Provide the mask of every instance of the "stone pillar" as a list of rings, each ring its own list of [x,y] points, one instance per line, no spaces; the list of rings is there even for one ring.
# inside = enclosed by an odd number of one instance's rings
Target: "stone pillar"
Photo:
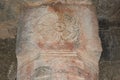
[[[18,62],[17,79],[18,80],[98,80],[98,73],[99,71],[98,66],[98,62],[101,54],[102,48],[101,50],[101,45],[98,33],[98,24],[96,16],[95,9],[91,1],[87,0],[37,0],[39,1],[26,0],[25,2],[27,6],[23,13],[21,15],[19,23],[17,38],[17,48],[16,50]]]

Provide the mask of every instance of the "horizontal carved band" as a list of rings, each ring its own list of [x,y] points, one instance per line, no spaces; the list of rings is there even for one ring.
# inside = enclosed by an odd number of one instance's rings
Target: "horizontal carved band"
[[[41,54],[39,55],[41,56],[55,56],[60,57],[58,56],[63,57],[71,57],[69,56],[73,57],[71,56],[76,56],[78,55],[74,52],[68,53],[63,52],[63,53],[58,52],[57,54],[57,52],[53,53],[49,53],[51,52],[47,53],[43,54],[45,53]]]

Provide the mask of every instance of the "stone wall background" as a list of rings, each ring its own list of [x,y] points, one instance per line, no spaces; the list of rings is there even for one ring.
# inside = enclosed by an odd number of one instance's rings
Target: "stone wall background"
[[[100,80],[120,80],[120,43],[120,4],[120,0],[93,0],[95,4],[97,9],[97,13],[99,21],[100,29],[100,36],[102,41],[103,51],[100,62]],[[15,80],[16,73],[16,69],[17,61],[15,53],[16,31],[18,19],[19,13],[20,15],[21,5],[18,0],[0,0],[0,80]]]
[[[119,77],[120,73],[120,7],[119,3],[120,5],[120,0],[98,0],[97,5],[96,3],[98,15],[100,28],[100,36],[102,41],[103,51],[100,62],[100,78],[98,79],[103,80],[120,80],[120,75]]]

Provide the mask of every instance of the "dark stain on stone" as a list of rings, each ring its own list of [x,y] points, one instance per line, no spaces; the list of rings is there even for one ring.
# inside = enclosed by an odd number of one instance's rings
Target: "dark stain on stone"
[[[36,69],[35,70],[34,77],[40,77],[41,76],[42,77],[43,76],[52,74],[52,69],[48,66],[42,66]]]
[[[15,62],[14,71],[11,71],[11,73],[9,75],[12,74],[16,73],[17,68],[16,70],[17,65],[16,67],[17,63],[17,61],[15,53],[15,48],[16,40],[14,39],[0,39],[0,80],[9,80],[8,77],[9,69],[10,69],[10,64],[11,66],[13,62],[14,64]],[[16,76],[15,74],[14,76]]]

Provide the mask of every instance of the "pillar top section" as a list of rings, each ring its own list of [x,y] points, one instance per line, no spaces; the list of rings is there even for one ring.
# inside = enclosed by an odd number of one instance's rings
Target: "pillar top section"
[[[24,4],[28,6],[33,7],[44,5],[49,5],[54,4],[52,5],[59,3],[67,5],[92,5],[92,1],[90,0],[22,0]]]

